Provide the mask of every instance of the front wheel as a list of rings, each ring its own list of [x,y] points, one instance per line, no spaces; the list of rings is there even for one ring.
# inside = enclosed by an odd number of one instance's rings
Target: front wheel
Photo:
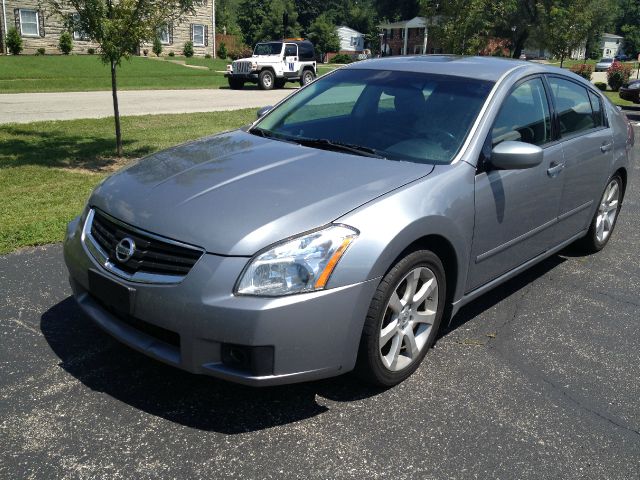
[[[303,87],[308,84],[314,81],[315,77],[315,75],[313,71],[308,69],[304,71],[300,80],[300,85]]]
[[[259,87],[263,90],[270,90],[274,88],[274,82],[275,78],[273,73],[269,70],[263,70],[259,75]]]
[[[363,330],[358,355],[356,370],[360,377],[369,382],[379,386],[388,387],[400,383],[412,374],[418,367],[435,339],[443,314],[446,295],[446,280],[443,266],[439,258],[429,250],[420,250],[411,253],[398,262],[385,276],[380,283],[370,306]]]
[[[621,205],[624,185],[620,176],[616,174],[610,178],[599,202],[598,207],[592,221],[587,235],[581,239],[578,243],[582,250],[588,253],[594,253],[600,251],[605,247],[609,240],[616,224]]]

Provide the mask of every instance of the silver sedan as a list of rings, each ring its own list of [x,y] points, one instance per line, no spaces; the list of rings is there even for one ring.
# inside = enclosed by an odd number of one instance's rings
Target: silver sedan
[[[606,245],[614,230],[631,172],[633,132],[625,116],[591,84],[568,71],[537,64],[492,58],[423,56],[390,58],[355,63],[315,81],[271,109],[262,109],[258,120],[247,128],[208,137],[149,156],[108,178],[95,189],[81,215],[69,224],[63,249],[76,299],[87,316],[116,338],[151,357],[183,369],[251,385],[270,385],[324,378],[355,370],[366,380],[385,387],[399,383],[418,368],[441,327],[463,305],[575,241],[586,252],[596,252]]]

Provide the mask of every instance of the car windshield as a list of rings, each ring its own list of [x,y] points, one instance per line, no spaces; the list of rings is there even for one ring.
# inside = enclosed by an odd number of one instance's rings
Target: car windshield
[[[602,63],[612,63],[613,61],[613,59],[611,58],[604,58],[599,61]]]
[[[324,149],[331,149],[395,160],[404,160],[425,163],[450,163],[460,149],[492,87],[492,82],[469,78],[411,72],[359,69],[343,69],[318,80],[284,102],[251,128],[251,133]]]
[[[270,42],[268,43],[261,43],[257,44],[254,50],[254,55],[279,55],[282,50],[282,42]]]

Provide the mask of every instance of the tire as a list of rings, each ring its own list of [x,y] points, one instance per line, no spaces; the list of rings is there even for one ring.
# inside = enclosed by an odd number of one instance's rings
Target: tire
[[[286,84],[286,80],[285,79],[277,78],[275,80],[275,84],[274,84],[276,89],[280,89],[284,88]]]
[[[599,200],[598,207],[591,222],[590,227],[586,235],[577,242],[577,246],[585,253],[595,253],[603,249],[610,239],[616,225],[622,202],[625,187],[621,177],[615,173],[608,181],[602,195]]]
[[[273,72],[269,70],[264,70],[259,74],[259,78],[258,82],[260,89],[265,90],[270,90],[274,88],[275,80],[275,76]]]
[[[356,368],[356,374],[365,381],[381,387],[388,387],[398,384],[410,376],[418,367],[434,341],[443,316],[446,296],[446,279],[442,262],[435,254],[427,250],[417,250],[407,255],[394,265],[381,281],[374,295],[366,318],[360,343]],[[410,281],[414,286],[413,302],[406,301],[412,296],[407,290],[410,286]],[[419,294],[423,295],[416,299]]]
[[[300,79],[300,83],[301,87],[303,87],[308,84],[314,81],[316,77],[315,73],[311,70],[309,69],[305,69],[307,70],[304,70]]]
[[[244,83],[242,80],[231,78],[233,77],[228,77],[228,83],[230,88],[236,90],[242,89],[244,87]]]

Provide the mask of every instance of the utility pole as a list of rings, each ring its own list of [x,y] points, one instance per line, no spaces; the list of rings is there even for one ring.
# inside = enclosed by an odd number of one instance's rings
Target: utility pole
[[[215,6],[216,0],[212,0],[212,38],[213,52],[212,56],[214,60],[215,59],[217,58],[216,37],[216,27]]]

